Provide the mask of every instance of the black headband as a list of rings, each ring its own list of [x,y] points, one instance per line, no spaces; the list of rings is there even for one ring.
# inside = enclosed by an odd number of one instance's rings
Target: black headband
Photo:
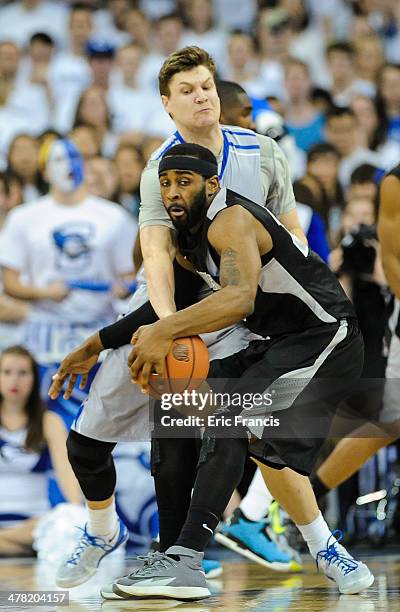
[[[158,172],[159,176],[164,172],[168,170],[187,170],[192,171],[201,175],[205,178],[209,178],[213,176],[218,176],[218,165],[211,162],[199,159],[195,157],[182,155],[170,156],[167,155],[162,158],[160,162]]]

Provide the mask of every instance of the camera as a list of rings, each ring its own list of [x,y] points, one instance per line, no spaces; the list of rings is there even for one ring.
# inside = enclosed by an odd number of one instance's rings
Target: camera
[[[341,244],[343,255],[343,261],[341,271],[355,277],[359,277],[365,275],[369,275],[373,273],[376,255],[376,251],[374,247],[370,242],[377,239],[376,227],[373,225],[360,224],[343,237]]]

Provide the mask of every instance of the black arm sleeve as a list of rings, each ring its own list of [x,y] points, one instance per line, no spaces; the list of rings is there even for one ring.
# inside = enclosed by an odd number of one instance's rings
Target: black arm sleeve
[[[101,341],[105,349],[115,349],[121,346],[129,344],[132,336],[140,326],[151,324],[159,320],[149,301],[136,310],[127,314],[121,319],[112,324],[101,329],[99,333]],[[175,303],[178,310],[183,309],[197,302],[200,290],[203,285],[201,277],[181,267],[175,260],[174,265],[175,289]]]

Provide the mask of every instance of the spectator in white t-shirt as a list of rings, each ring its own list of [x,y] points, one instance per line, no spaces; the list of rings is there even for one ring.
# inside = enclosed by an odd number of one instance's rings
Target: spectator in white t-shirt
[[[280,99],[284,99],[284,65],[289,57],[289,47],[291,36],[290,23],[286,14],[279,11],[262,10],[258,15],[256,28],[257,36],[257,40],[260,56],[262,77],[268,92],[267,96],[275,96]]]
[[[19,47],[13,42],[9,41],[4,41],[0,43],[0,106],[12,112],[17,116],[28,117],[31,126],[28,131],[36,135],[43,131],[48,127],[50,119],[50,110],[46,92],[42,86],[34,83],[22,83],[18,82],[17,76],[20,64],[21,54]]]
[[[62,46],[65,44],[66,32],[66,15],[67,13],[65,3],[42,0],[21,0],[19,1],[10,3],[0,9],[0,40],[12,40],[22,47],[27,45],[31,36],[36,32],[46,32]]]
[[[158,73],[165,59],[173,52],[182,47],[183,23],[179,14],[175,13],[171,13],[163,16],[156,22],[154,30],[154,44],[152,52],[145,56],[140,73],[140,82],[143,87],[149,88],[158,93]]]
[[[129,8],[124,14],[125,29],[131,40],[141,46],[144,52],[148,53],[152,50],[153,44],[153,31],[151,22],[145,13],[137,8]]]
[[[50,146],[46,171],[50,185],[50,193],[35,202],[15,208],[8,216],[0,237],[0,263],[3,267],[3,279],[6,292],[13,297],[26,300],[33,306],[26,327],[25,343],[43,363],[59,361],[69,344],[76,345],[103,321],[113,320],[114,314],[112,294],[108,291],[99,292],[87,289],[99,283],[114,283],[130,274],[132,270],[131,255],[137,226],[120,206],[89,194],[84,178],[83,159],[71,141],[65,140],[55,140]],[[85,283],[86,288],[76,288]]]
[[[374,96],[375,90],[374,84],[361,80],[357,77],[355,69],[354,48],[350,43],[342,41],[336,41],[328,45],[326,52],[328,66],[330,74],[330,82],[329,86],[334,102],[336,106],[348,106],[356,95],[360,95]]]
[[[117,133],[132,132],[143,135],[154,118],[154,113],[157,108],[165,116],[165,112],[160,103],[159,96],[154,93],[139,86],[138,81],[138,75],[144,56],[142,48],[136,43],[131,43],[119,49],[117,56],[117,65],[120,71],[121,83],[110,88],[107,97],[113,120],[113,128]]]
[[[355,58],[355,66],[358,82],[363,84],[372,89],[375,96],[376,90],[376,84],[381,70],[385,62],[384,48],[379,38],[375,33],[358,37],[354,39]]]
[[[184,6],[188,29],[185,30],[181,42],[182,46],[187,46],[196,45],[208,51],[216,62],[219,70],[221,70],[227,60],[226,56],[227,36],[226,32],[221,28],[216,26],[214,16],[213,3],[209,0],[189,0]]]
[[[53,39],[47,34],[43,32],[36,32],[30,39],[26,54],[20,62],[18,73],[18,80],[33,83],[39,84],[47,88],[48,86],[49,69],[55,52],[55,45]]]
[[[256,51],[254,40],[250,35],[244,32],[234,32],[229,39],[227,49],[228,57],[226,69],[221,71],[225,75],[225,79],[239,83],[246,91],[251,96],[258,98],[265,98],[268,94],[268,85],[262,77],[260,59]]]
[[[98,10],[94,12],[95,38],[106,41],[118,48],[119,47],[130,42],[129,34],[126,31],[126,13],[129,9],[132,3],[128,0],[109,0],[106,4],[106,9]]]

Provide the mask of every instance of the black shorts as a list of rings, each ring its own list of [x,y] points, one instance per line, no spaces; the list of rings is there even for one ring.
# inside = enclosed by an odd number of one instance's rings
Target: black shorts
[[[213,450],[215,436],[243,435],[245,430],[249,438],[249,454],[263,463],[279,469],[289,467],[303,474],[310,474],[327,435],[338,404],[352,392],[354,383],[360,377],[363,366],[363,341],[356,320],[351,319],[312,328],[300,333],[295,333],[264,341],[258,340],[251,343],[247,348],[230,357],[212,362],[209,375],[210,385],[215,392],[226,393],[230,398],[248,395],[250,407],[243,409],[243,403],[236,407],[229,402],[217,411],[222,423],[206,428],[203,440],[200,462]],[[255,394],[264,398],[257,406],[251,404]]]

